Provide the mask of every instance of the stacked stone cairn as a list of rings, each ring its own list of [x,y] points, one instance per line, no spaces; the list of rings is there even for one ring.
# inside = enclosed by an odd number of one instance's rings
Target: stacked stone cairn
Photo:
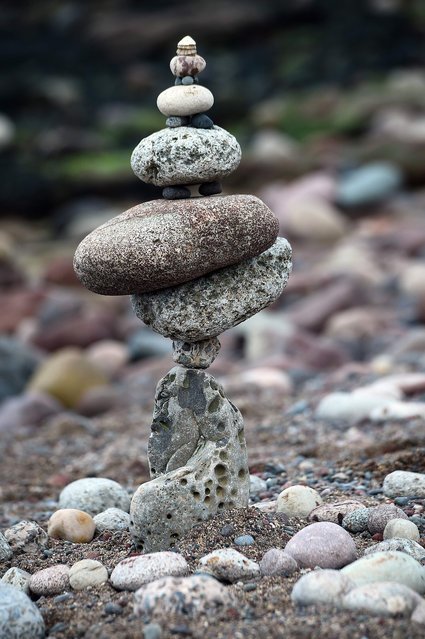
[[[166,128],[143,139],[133,152],[131,162],[134,172],[141,180],[162,187],[163,198],[137,205],[96,229],[81,242],[75,254],[74,267],[80,280],[90,290],[103,295],[131,295],[135,314],[154,330],[173,340],[173,358],[176,364],[157,386],[148,452],[151,480],[141,485],[134,494],[131,506],[131,531],[136,544],[145,552],[164,550],[176,545],[180,537],[194,525],[225,509],[248,506],[249,476],[242,415],[225,394],[221,385],[206,371],[220,350],[219,335],[266,307],[282,293],[291,269],[291,247],[284,238],[278,238],[278,220],[262,201],[251,195],[221,195],[220,180],[235,170],[241,158],[240,146],[231,134],[215,125],[204,112],[212,107],[214,99],[210,91],[199,84],[197,76],[207,64],[197,53],[195,42],[186,36],[180,43],[170,66],[176,78],[175,85],[159,94],[158,109],[167,117]],[[200,196],[191,197],[190,185],[198,185]]]

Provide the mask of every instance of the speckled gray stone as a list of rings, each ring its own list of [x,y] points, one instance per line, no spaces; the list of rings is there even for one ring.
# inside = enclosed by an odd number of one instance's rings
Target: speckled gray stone
[[[260,576],[260,567],[258,563],[248,558],[243,554],[232,548],[220,548],[200,558],[198,562],[198,571],[205,572],[211,574],[219,580],[232,583],[242,580],[252,579]]]
[[[4,535],[0,532],[0,561],[5,561],[11,558],[13,553],[7,540]]]
[[[163,552],[156,552],[128,557],[117,564],[112,572],[110,579],[112,586],[119,590],[126,590],[133,591],[148,583],[164,577],[174,576],[174,577],[187,575],[190,571],[189,565],[181,554],[168,551]]]
[[[294,585],[291,596],[293,602],[298,605],[305,606],[320,604],[329,604],[335,606],[340,605],[343,596],[349,592],[355,585],[350,579],[339,571],[335,570],[326,569],[324,570],[316,570],[302,576]]]
[[[278,238],[272,247],[255,257],[181,285],[155,292],[132,296],[133,307],[137,316],[156,331],[165,336],[189,342],[194,342],[215,336],[243,321],[271,303],[281,294],[288,279],[291,268],[291,247],[284,238]]]
[[[177,363],[185,367],[192,368],[199,368],[203,369],[208,368],[218,355],[220,348],[220,341],[215,337],[191,343],[180,340],[175,340],[173,343],[173,360]]]
[[[74,268],[78,277],[87,288],[97,293],[108,295],[124,295],[147,292],[177,285],[260,254],[274,243],[278,232],[278,220],[262,201],[251,195],[220,196],[204,198],[191,198],[187,200],[155,200],[138,205],[97,228],[84,239],[77,248],[74,259]]]
[[[102,532],[106,530],[128,530],[130,523],[130,517],[128,513],[118,508],[112,507],[94,516],[93,518],[98,532]]]
[[[346,529],[354,533],[366,531],[367,529],[369,514],[369,509],[365,507],[355,510],[345,515],[342,521],[342,526]]]
[[[219,181],[234,171],[240,163],[241,155],[241,149],[235,137],[220,127],[215,126],[210,129],[189,127],[169,128],[163,129],[143,139],[134,150],[131,157],[131,165],[134,172],[142,181],[159,186],[200,184],[201,183]],[[184,90],[190,90],[187,86]]]
[[[38,552],[40,548],[46,547],[48,543],[48,535],[36,522],[27,520],[22,520],[4,531],[4,535],[13,552],[20,551],[20,552],[31,553]]]
[[[121,485],[114,481],[107,478],[88,477],[74,481],[66,486],[62,491],[59,498],[59,508],[73,508],[81,510],[93,516],[111,507],[116,507],[128,512],[130,503],[130,498],[127,492]]]
[[[369,547],[364,552],[365,555],[369,555],[377,552],[388,551],[396,551],[403,552],[409,555],[419,562],[425,562],[425,549],[420,544],[413,540],[402,538],[391,538]]]
[[[385,477],[383,484],[383,490],[385,495],[389,497],[410,496],[425,498],[425,473],[418,473],[407,471],[394,471]]]
[[[178,539],[195,524],[224,509],[247,506],[249,494],[249,475],[242,417],[239,411],[225,396],[222,388],[210,374],[198,369],[189,369],[176,366],[159,382],[156,393],[152,429],[148,447],[148,453],[151,475],[154,479],[139,486],[133,497],[130,510],[132,522],[130,530],[136,543],[146,552],[165,550],[175,545]]]
[[[225,614],[228,609],[237,607],[237,602],[233,591],[209,575],[193,575],[188,577],[166,577],[152,582],[140,588],[135,594],[134,613],[138,616],[143,617],[145,621],[155,618],[164,619],[168,622],[170,615],[180,615],[184,618],[197,618],[201,616],[211,617],[215,622],[218,613]]]
[[[45,635],[45,628],[43,619],[41,613],[37,607],[24,592],[12,586],[0,582],[0,637],[3,639],[42,639]]]
[[[33,574],[29,583],[30,591],[37,595],[53,595],[62,593],[69,588],[69,574],[70,570],[68,566],[63,564],[57,564],[38,571]]]
[[[12,567],[7,570],[1,579],[1,581],[5,584],[11,585],[27,594],[29,593],[29,583],[31,578],[31,574],[24,570],[20,569],[16,567]]]

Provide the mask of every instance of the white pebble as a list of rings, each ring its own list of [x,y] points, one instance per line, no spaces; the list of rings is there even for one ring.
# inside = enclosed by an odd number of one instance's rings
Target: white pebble
[[[20,569],[16,567],[12,567],[6,571],[1,580],[5,584],[10,585],[18,589],[27,594],[29,593],[29,583],[31,578],[31,574],[24,570]]]
[[[421,498],[425,498],[425,474],[406,471],[394,471],[386,476],[383,483],[383,488],[384,494],[388,497],[411,496],[415,496]]]
[[[214,551],[200,558],[198,565],[198,571],[206,572],[221,580],[227,581],[233,583],[240,580],[255,578],[260,576],[260,567],[258,563],[251,560],[246,557],[241,553],[231,548],[222,548]]]
[[[32,575],[29,585],[31,592],[37,595],[53,595],[62,593],[69,588],[69,566],[62,564],[58,564],[38,571]]]
[[[297,517],[306,518],[314,508],[315,508],[324,502],[317,491],[307,486],[301,485],[295,485],[285,489],[278,495],[277,502],[277,512],[282,512],[290,517]]]
[[[130,526],[130,514],[118,508],[109,508],[93,517],[97,532],[102,532],[106,530],[119,531],[128,530]]]
[[[213,94],[205,87],[195,84],[185,86],[181,85],[171,87],[160,93],[157,99],[157,106],[160,112],[166,116],[187,116],[205,112],[213,106],[214,102]]]
[[[425,568],[417,561],[405,553],[397,551],[385,551],[369,554],[342,569],[342,573],[349,577],[359,586],[371,583],[386,581],[393,581],[405,585],[419,593],[425,593]]]
[[[379,407],[388,405],[392,400],[386,395],[381,395],[370,392],[355,393],[335,392],[324,397],[320,402],[316,410],[315,415],[317,419],[321,419],[334,421],[339,420],[344,420],[355,423],[368,417],[372,410]]]
[[[385,616],[410,615],[422,598],[412,589],[404,585],[391,581],[393,582],[385,582],[368,584],[355,588],[345,595],[342,601],[342,605],[345,609],[365,612]]]
[[[112,507],[116,507],[128,512],[130,507],[130,498],[127,492],[121,485],[114,481],[106,478],[84,478],[75,481],[67,485],[62,491],[59,498],[59,504],[60,508],[68,508],[81,510],[93,516],[104,511],[108,508]]]
[[[315,570],[302,576],[295,584],[292,591],[291,597],[294,603],[303,606],[319,604],[325,604],[338,605],[345,594],[355,587],[354,582],[349,578],[337,570],[324,569],[326,570]]]
[[[71,587],[75,590],[82,590],[87,588],[104,584],[108,579],[108,572],[105,566],[99,561],[88,559],[84,559],[73,564],[69,572],[69,580]]]
[[[394,519],[389,521],[386,525],[384,530],[383,535],[384,540],[395,538],[399,538],[410,539],[414,541],[419,541],[420,537],[419,529],[414,522],[408,520],[402,519]]]
[[[159,579],[166,576],[180,576],[188,574],[189,567],[184,557],[180,554],[169,551],[164,551],[141,555],[134,556],[123,560],[115,567],[111,575],[110,580],[114,588],[121,590],[136,590],[146,583]]]

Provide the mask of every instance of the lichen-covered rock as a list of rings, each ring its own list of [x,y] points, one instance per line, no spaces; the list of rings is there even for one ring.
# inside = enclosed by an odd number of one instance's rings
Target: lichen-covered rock
[[[194,342],[215,336],[243,321],[271,303],[281,294],[288,279],[291,268],[291,247],[284,238],[278,238],[272,247],[255,257],[178,286],[132,297],[133,307],[137,316],[156,331],[175,340]]]
[[[249,494],[249,475],[242,417],[239,411],[225,396],[222,388],[211,375],[201,370],[184,368],[176,366],[158,384],[148,453],[151,475],[155,479],[140,486],[133,497],[130,510],[132,521],[130,529],[137,544],[147,552],[164,550],[175,545],[176,541],[197,522],[204,520],[222,509],[247,506]]]
[[[183,127],[162,129],[143,139],[134,150],[131,159],[131,165],[134,172],[142,181],[164,187],[170,185],[186,185],[220,181],[235,170],[240,163],[241,155],[241,149],[235,137],[220,127],[215,126],[210,129]]]
[[[97,228],[80,243],[74,256],[74,266],[77,276],[88,289],[104,295],[124,295],[147,292],[177,285],[260,254],[272,245],[276,239],[278,231],[278,221],[268,207],[255,196],[247,195],[231,195],[173,201],[167,200],[149,201],[134,207]]]
[[[189,368],[208,368],[215,359],[219,352],[220,348],[220,341],[215,337],[191,343],[180,340],[175,340],[173,343],[173,359],[176,363]]]

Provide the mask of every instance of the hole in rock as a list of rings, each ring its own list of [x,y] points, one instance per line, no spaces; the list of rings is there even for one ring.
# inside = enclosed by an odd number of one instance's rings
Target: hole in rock
[[[238,473],[238,477],[240,478],[244,478],[246,475],[246,470],[243,468],[241,468]]]
[[[224,489],[220,486],[218,486],[216,490],[216,493],[218,497],[220,497],[224,495],[225,493]]]
[[[219,502],[218,505],[218,509],[222,509],[224,506],[224,502]]]
[[[187,485],[188,482],[186,478],[182,478],[180,481],[180,484],[184,486]]]
[[[225,475],[227,472],[227,467],[223,464],[217,464],[214,469],[215,474],[217,477],[221,477]]]
[[[172,517],[173,516],[169,513],[167,513],[166,517],[167,519],[171,519]]]
[[[210,488],[206,487],[205,490],[205,494],[208,495],[209,495],[211,491],[210,492]]]
[[[217,425],[217,429],[219,432],[223,432],[225,429],[225,425],[224,423],[220,423]]]
[[[221,451],[219,456],[221,460],[226,461],[228,459],[228,455],[226,451]]]
[[[208,496],[207,495],[204,499],[204,503],[208,504],[210,502],[211,498]]]
[[[200,493],[197,491],[192,491],[193,496],[195,500],[199,501],[201,497]]]

